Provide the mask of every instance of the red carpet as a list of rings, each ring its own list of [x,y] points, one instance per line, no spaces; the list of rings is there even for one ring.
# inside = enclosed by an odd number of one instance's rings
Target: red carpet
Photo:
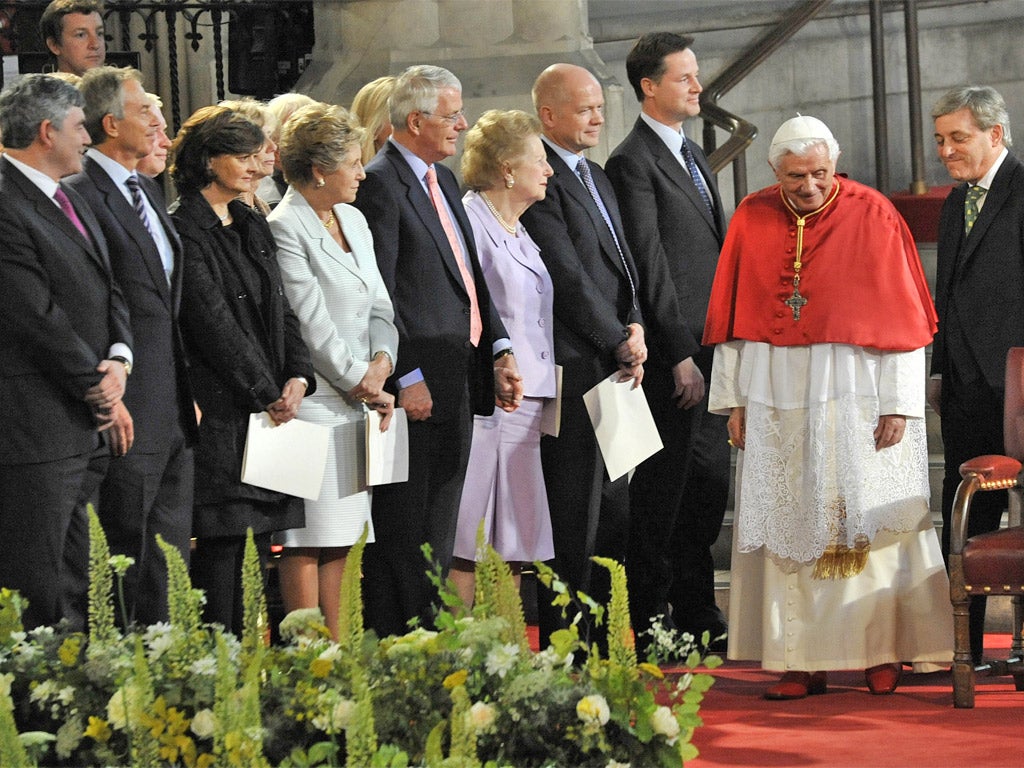
[[[705,725],[697,730],[692,741],[702,754],[686,768],[753,766],[829,766],[833,768],[947,768],[951,766],[982,766],[986,768],[1018,768],[1024,764],[1024,692],[1014,692],[1012,678],[978,677],[976,703],[974,710],[953,709],[951,679],[949,672],[915,675],[905,673],[897,692],[889,697],[868,695],[862,671],[829,673],[829,693],[795,701],[770,702],[762,698],[763,689],[778,678],[778,673],[766,672],[747,662],[728,662],[713,673],[717,680],[703,701],[701,712]],[[993,656],[1005,656],[1009,645],[1009,635],[988,635],[985,650]]]

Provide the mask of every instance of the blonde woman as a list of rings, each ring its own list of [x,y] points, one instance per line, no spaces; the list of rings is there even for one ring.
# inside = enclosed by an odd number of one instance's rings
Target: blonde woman
[[[362,161],[364,165],[368,163],[392,133],[388,101],[396,80],[394,76],[386,76],[375,79],[363,86],[356,95],[352,104],[352,112],[366,131],[362,146]]]
[[[315,104],[297,109],[281,132],[279,154],[289,189],[267,220],[276,240],[286,296],[299,318],[302,336],[311,350],[318,389],[300,408],[299,418],[329,427],[332,435],[327,461],[328,471],[318,500],[306,503],[305,527],[286,531],[277,538],[284,547],[279,566],[281,589],[286,611],[320,606],[331,633],[337,636],[339,590],[347,553],[371,520],[371,492],[364,482],[366,411],[373,408],[383,416],[380,429],[386,429],[393,413],[394,397],[382,389],[397,357],[398,337],[391,300],[377,267],[372,237],[363,215],[351,205],[364,174],[360,158],[363,131],[343,107]]]

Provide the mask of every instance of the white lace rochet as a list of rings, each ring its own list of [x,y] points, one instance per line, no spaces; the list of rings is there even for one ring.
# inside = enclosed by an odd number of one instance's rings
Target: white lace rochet
[[[734,406],[746,406],[746,449],[740,453],[737,481],[737,543],[739,551],[750,552],[762,547],[782,559],[804,564],[817,560],[831,543],[853,548],[861,541],[871,541],[880,529],[903,531],[915,528],[928,504],[927,451],[924,418],[924,351],[887,353],[844,345],[819,344],[801,347],[778,347],[756,342],[731,342],[717,346],[711,386],[711,411],[726,412]],[[900,444],[876,452],[873,437],[880,413],[908,415],[906,432]]]

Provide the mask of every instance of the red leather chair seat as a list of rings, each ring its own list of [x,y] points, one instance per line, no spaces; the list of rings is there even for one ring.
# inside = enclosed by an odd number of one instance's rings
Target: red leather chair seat
[[[1020,593],[1024,584],[1024,528],[1015,527],[977,535],[969,539],[963,553],[963,566],[965,583],[973,594],[1007,594]]]

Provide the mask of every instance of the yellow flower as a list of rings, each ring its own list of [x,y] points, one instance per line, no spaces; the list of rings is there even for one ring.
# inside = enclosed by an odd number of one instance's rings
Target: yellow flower
[[[581,721],[589,725],[603,725],[608,722],[610,715],[610,711],[607,702],[603,696],[596,694],[583,697],[578,703],[576,709],[577,715]]]
[[[61,645],[58,651],[58,656],[62,664],[67,667],[72,667],[77,663],[81,648],[82,637],[78,635],[74,635],[66,638]]]
[[[315,658],[310,665],[310,672],[314,678],[324,678],[328,676],[333,666],[333,662],[327,659],[321,658]]]
[[[638,665],[640,669],[656,679],[663,679],[664,675],[660,668],[656,665],[647,662],[643,662]]]
[[[468,670],[462,669],[448,675],[443,682],[444,689],[451,690],[461,685],[464,685],[468,677]]]
[[[101,743],[108,742],[112,735],[112,730],[106,721],[101,718],[89,716],[89,724],[83,735]]]

